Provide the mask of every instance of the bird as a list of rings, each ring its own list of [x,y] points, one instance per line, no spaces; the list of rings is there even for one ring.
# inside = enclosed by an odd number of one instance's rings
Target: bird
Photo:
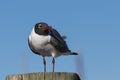
[[[61,36],[59,32],[55,29],[47,24],[48,23],[43,22],[39,22],[37,23],[36,23],[31,32],[28,38],[28,43],[30,48],[32,52],[43,57],[44,71],[45,73],[46,71],[46,62],[45,58],[46,56],[51,57],[52,57],[52,72],[54,72],[55,58],[56,57],[63,55],[77,55],[79,54],[75,52],[71,52],[71,49],[70,51],[65,40],[66,38],[66,36]]]

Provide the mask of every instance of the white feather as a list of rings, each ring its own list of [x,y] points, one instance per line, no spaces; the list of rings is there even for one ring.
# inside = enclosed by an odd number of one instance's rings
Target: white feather
[[[34,29],[33,29],[29,37],[29,40],[31,40],[33,46],[35,46],[37,48],[43,48],[44,47],[46,43],[50,42],[50,40],[51,36],[47,35],[48,36],[39,35],[35,33]]]
[[[44,35],[39,35],[35,33],[34,28],[33,29],[29,37],[29,39],[30,43],[35,50],[43,56],[52,56],[53,57],[61,55],[60,54],[57,50],[56,52],[56,49],[49,43],[51,38],[51,36],[50,35],[42,36]],[[56,53],[57,53],[57,54],[56,55]]]

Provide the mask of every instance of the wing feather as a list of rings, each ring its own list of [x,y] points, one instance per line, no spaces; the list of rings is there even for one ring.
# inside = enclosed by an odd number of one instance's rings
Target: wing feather
[[[58,30],[52,29],[50,31],[50,35],[52,36],[51,41],[51,43],[54,47],[55,45],[55,48],[61,52],[70,52],[70,50],[69,50],[67,45],[66,42],[66,40],[65,42],[61,35],[56,31]]]

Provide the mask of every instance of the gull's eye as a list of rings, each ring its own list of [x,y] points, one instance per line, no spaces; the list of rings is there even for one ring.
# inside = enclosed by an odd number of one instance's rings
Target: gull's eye
[[[41,28],[43,26],[40,24],[39,23],[38,28]]]

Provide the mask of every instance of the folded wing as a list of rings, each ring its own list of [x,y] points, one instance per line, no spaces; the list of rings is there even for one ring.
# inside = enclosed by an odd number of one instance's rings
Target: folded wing
[[[51,29],[50,32],[51,37],[52,35],[51,41],[50,41],[53,46],[59,51],[65,53],[66,52],[70,52],[70,50],[69,50],[67,45],[66,42],[65,40],[64,42],[64,40],[60,34],[54,29]]]

